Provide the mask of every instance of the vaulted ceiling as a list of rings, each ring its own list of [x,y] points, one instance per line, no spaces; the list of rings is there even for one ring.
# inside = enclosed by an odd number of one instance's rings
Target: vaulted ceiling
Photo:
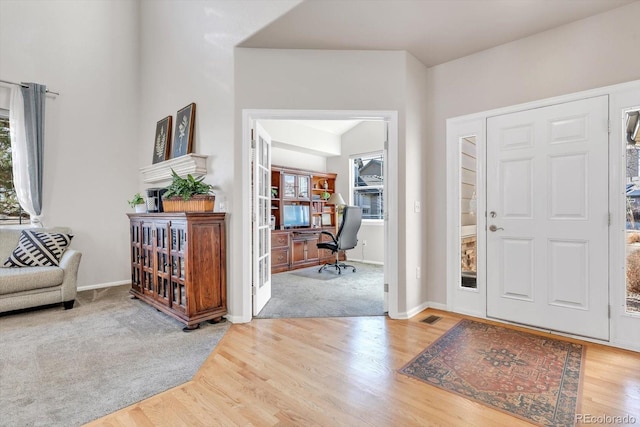
[[[297,49],[378,50],[407,50],[428,67],[459,58],[616,8],[637,0],[306,0],[273,22],[241,43],[239,47]]]

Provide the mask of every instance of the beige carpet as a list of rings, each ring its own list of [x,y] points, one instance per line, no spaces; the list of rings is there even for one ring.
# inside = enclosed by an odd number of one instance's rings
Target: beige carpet
[[[0,426],[75,426],[80,425],[190,380],[230,326],[227,322],[214,325],[202,322],[200,329],[187,333],[182,331],[182,324],[138,300],[130,299],[127,286],[79,292],[75,308],[66,311],[60,306],[0,316]]]
[[[318,274],[318,266],[272,275],[272,298],[256,317],[261,318],[337,317],[364,316],[371,316],[384,315],[383,301],[384,297],[384,285],[383,266],[348,261],[357,268],[355,274],[350,268],[345,270],[339,275],[330,268]]]

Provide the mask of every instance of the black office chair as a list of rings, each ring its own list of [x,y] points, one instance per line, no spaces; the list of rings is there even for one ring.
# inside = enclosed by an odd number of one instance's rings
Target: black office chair
[[[357,246],[357,234],[361,225],[362,219],[362,211],[361,207],[353,206],[346,206],[343,211],[342,222],[336,235],[326,231],[322,231],[322,233],[330,236],[333,241],[321,242],[316,245],[320,249],[328,249],[337,255],[335,263],[327,263],[319,269],[319,273],[328,267],[334,267],[341,275],[341,269],[349,267],[356,271],[354,266],[339,262],[339,251],[343,250],[352,249]]]

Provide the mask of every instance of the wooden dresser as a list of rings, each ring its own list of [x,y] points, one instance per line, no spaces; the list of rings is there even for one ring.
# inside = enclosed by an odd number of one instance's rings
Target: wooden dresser
[[[226,287],[226,254],[225,213],[186,213],[167,213],[128,214],[130,221],[131,247],[131,273],[132,281],[131,294],[185,324],[185,330],[196,329],[202,321],[219,321],[227,312]]]

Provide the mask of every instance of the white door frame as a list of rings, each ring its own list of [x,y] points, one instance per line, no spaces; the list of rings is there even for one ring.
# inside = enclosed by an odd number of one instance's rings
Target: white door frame
[[[242,231],[240,237],[243,259],[252,260],[251,247],[251,220],[250,216],[251,202],[251,126],[257,120],[379,120],[386,121],[389,127],[388,150],[388,165],[389,175],[385,177],[385,193],[387,204],[385,208],[386,226],[385,235],[390,237],[385,243],[384,268],[388,283],[389,318],[399,318],[398,301],[398,160],[398,116],[397,111],[355,110],[290,110],[268,109],[243,109],[242,114],[241,177],[240,187],[241,191],[242,216],[240,220],[242,224]],[[240,278],[243,290],[242,313],[234,317],[235,322],[249,322],[252,317],[251,269],[243,269]]]
[[[613,197],[621,191],[617,186],[619,182],[620,168],[618,162],[621,152],[616,145],[622,142],[622,127],[619,119],[622,108],[640,105],[640,80],[555,97],[447,119],[447,241],[447,309],[451,311],[486,318],[486,270],[483,265],[486,261],[486,225],[485,210],[486,196],[484,184],[485,159],[478,157],[478,203],[477,249],[478,273],[478,291],[462,293],[459,289],[460,277],[459,188],[460,182],[458,153],[459,137],[464,136],[477,135],[478,152],[485,152],[486,120],[490,117],[603,95],[609,95],[610,138],[610,210],[612,220],[610,234],[610,299],[611,308],[610,331],[610,341],[595,340],[576,336],[575,338],[617,347],[640,351],[640,329],[636,326],[640,321],[639,317],[626,314],[620,302],[620,289],[624,266],[624,259],[615,248],[620,248],[614,228],[620,228],[619,220],[621,203],[619,197]],[[568,337],[573,335],[557,333]],[[632,337],[627,331],[632,331]]]

